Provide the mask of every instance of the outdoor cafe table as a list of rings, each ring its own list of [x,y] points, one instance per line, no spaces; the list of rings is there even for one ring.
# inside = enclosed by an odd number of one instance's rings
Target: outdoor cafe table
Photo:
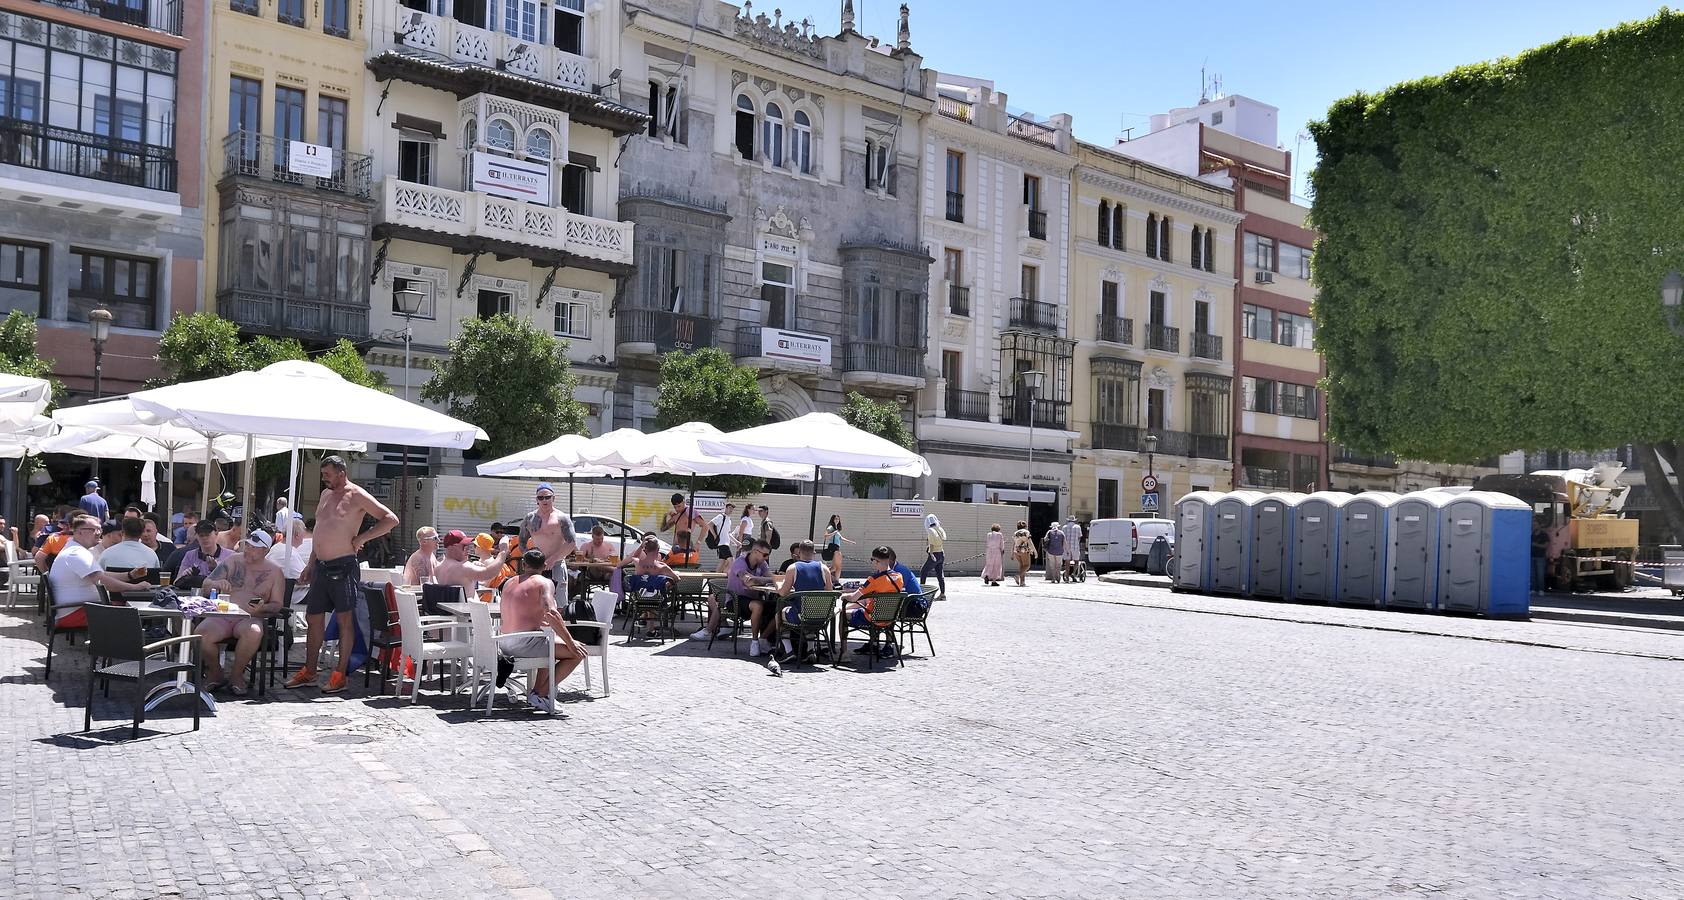
[[[243,609],[231,608],[227,611],[215,610],[190,616],[178,608],[160,607],[148,602],[126,604],[138,611],[142,619],[151,618],[168,619],[176,636],[186,636],[189,632],[190,620],[216,617],[233,618],[250,616],[265,619],[278,617],[285,614],[285,609],[264,613],[254,613]],[[196,694],[213,713],[216,709],[216,701],[210,693],[200,690],[188,680],[187,674],[183,671],[174,681],[159,684],[148,693],[144,706],[145,710],[150,711],[168,699],[191,693]],[[182,643],[175,648],[176,662],[188,663],[193,643]],[[183,599],[199,595],[183,595]]]

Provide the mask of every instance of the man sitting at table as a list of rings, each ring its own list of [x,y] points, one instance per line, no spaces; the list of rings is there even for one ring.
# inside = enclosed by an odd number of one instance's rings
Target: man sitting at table
[[[259,615],[277,611],[282,607],[285,578],[280,568],[266,558],[274,540],[265,532],[258,529],[244,539],[241,552],[224,558],[203,585],[206,591],[216,590],[231,609],[253,613],[245,616],[210,615],[203,618],[193,632],[200,638],[209,691],[216,692],[225,688],[238,698],[246,696],[245,670],[262,644],[263,620]],[[233,666],[226,679],[222,670],[219,645],[230,639],[236,640]]]
[[[209,521],[199,521],[195,526],[196,545],[189,548],[182,557],[174,576],[174,587],[185,590],[199,589],[223,561],[233,556],[234,552],[218,543],[215,525]]]
[[[117,521],[108,519],[101,524],[100,540],[90,551],[94,557],[95,561],[103,566],[101,562],[104,551],[116,546],[123,538],[121,526]]]
[[[658,537],[649,533],[627,560],[633,567],[631,574],[624,577],[622,598],[626,593],[652,595],[664,592],[668,586],[677,580],[677,573],[660,557]],[[653,613],[646,611],[643,622],[647,636],[654,636]]]
[[[147,521],[140,517],[131,517],[121,520],[123,540],[103,553],[100,562],[102,567],[110,569],[154,569],[160,567],[160,561],[155,551],[141,543]]]
[[[500,549],[478,563],[468,560],[470,541],[461,530],[452,530],[442,537],[445,557],[435,565],[433,575],[438,585],[456,585],[462,588],[464,600],[475,599],[481,582],[489,580],[501,570],[507,557],[506,551]]]
[[[763,631],[768,649],[771,645],[776,617],[764,614],[770,605],[770,599],[756,588],[772,585],[773,581],[768,563],[770,549],[765,542],[756,540],[749,543],[743,553],[733,560],[727,572],[726,591],[739,619],[747,618],[751,635],[750,654],[754,658],[763,655],[761,639]],[[702,629],[691,635],[692,640],[710,639],[721,627],[722,611],[718,596],[709,595],[709,623]]]
[[[604,528],[600,525],[594,525],[591,530],[591,539],[578,547],[576,557],[579,562],[607,564],[619,555],[620,549],[617,544],[611,544],[607,541]],[[612,579],[612,570],[608,565],[590,566],[580,566],[581,580],[587,584],[604,585],[610,584]]]
[[[415,533],[419,548],[407,559],[404,569],[402,585],[422,585],[433,579],[436,566],[439,537],[435,528],[429,525],[420,527]]]
[[[873,597],[879,595],[903,593],[907,590],[902,576],[892,568],[896,557],[893,550],[886,546],[878,546],[871,553],[874,572],[859,589],[842,596],[849,625],[856,628],[865,628],[868,624],[868,616],[873,608]],[[879,650],[879,656],[887,658],[893,657],[893,647],[886,642]],[[856,649],[858,653],[869,652],[869,645]]]
[[[292,519],[290,543],[286,541],[284,523],[277,524],[274,547],[268,553],[268,560],[280,568],[285,578],[296,583],[301,576],[313,553],[313,540],[310,536],[309,522],[298,512],[288,511]]]
[[[176,548],[173,542],[169,540],[161,523],[161,517],[156,513],[149,512],[142,515],[145,525],[141,539],[142,544],[151,549],[160,561],[160,564],[174,554]]]
[[[72,520],[69,540],[57,554],[48,576],[55,609],[55,618],[60,628],[86,628],[86,614],[80,607],[88,603],[99,603],[98,587],[103,586],[113,595],[148,588],[147,584],[127,581],[111,573],[103,571],[93,558],[91,548],[99,539],[100,522],[90,516],[79,515]]]
[[[833,574],[830,567],[818,560],[816,546],[812,541],[803,539],[796,542],[790,546],[792,558],[779,581],[777,592],[780,598],[786,598],[795,593],[801,592],[833,590]],[[793,605],[784,610],[783,622],[792,625],[799,623],[799,612]],[[785,657],[794,652],[790,639],[786,637],[781,641]]]
[[[564,616],[556,606],[553,581],[545,576],[547,557],[543,550],[528,550],[520,557],[518,574],[504,584],[500,599],[501,631],[510,637],[499,637],[497,644],[501,657],[521,659],[542,657],[552,650],[544,645],[549,642],[544,635],[518,635],[548,627],[554,631],[553,652],[557,662],[555,675],[558,684],[569,676],[586,657],[586,651],[569,634]],[[527,699],[531,706],[544,712],[553,712],[548,671],[539,671],[534,677]]]
[[[910,597],[914,597],[923,593],[922,587],[915,573],[903,563],[898,561],[898,557],[892,547],[887,547],[890,553],[891,570],[901,575],[905,593]]]

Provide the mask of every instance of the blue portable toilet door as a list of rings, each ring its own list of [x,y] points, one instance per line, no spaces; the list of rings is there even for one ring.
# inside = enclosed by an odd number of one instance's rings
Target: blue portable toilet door
[[[1246,542],[1249,530],[1246,522],[1252,510],[1243,502],[1229,497],[1215,504],[1213,512],[1212,541],[1207,550],[1211,555],[1211,577],[1209,588],[1212,592],[1239,593],[1244,591],[1248,548]]]
[[[1298,509],[1294,536],[1296,545],[1293,557],[1293,597],[1298,600],[1331,601],[1333,542],[1333,517],[1338,511],[1325,502],[1309,500]]]
[[[1195,500],[1178,504],[1176,508],[1176,540],[1173,570],[1173,583],[1176,587],[1200,590],[1206,589],[1204,574],[1207,559],[1206,536],[1206,522],[1207,504]]]
[[[1393,571],[1388,605],[1430,610],[1435,599],[1429,590],[1436,579],[1432,558],[1436,550],[1433,525],[1439,510],[1419,501],[1405,501],[1397,504],[1392,539],[1395,552],[1391,561]]]
[[[1440,609],[1473,612],[1483,611],[1487,606],[1489,522],[1487,508],[1479,502],[1458,501],[1448,505],[1444,510],[1440,528],[1440,536],[1438,605]]]
[[[1252,509],[1253,519],[1251,540],[1252,556],[1252,569],[1249,588],[1249,594],[1271,597],[1284,597],[1288,595],[1288,580],[1290,576],[1286,564],[1290,526],[1288,520],[1291,510],[1282,501],[1266,500],[1256,504]]]
[[[1374,502],[1352,502],[1339,511],[1343,518],[1339,533],[1339,572],[1337,601],[1378,605],[1382,595],[1386,548],[1382,544],[1385,511]]]

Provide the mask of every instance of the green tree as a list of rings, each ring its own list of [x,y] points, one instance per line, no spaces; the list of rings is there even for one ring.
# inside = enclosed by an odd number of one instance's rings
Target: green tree
[[[661,359],[661,382],[656,403],[658,428],[664,429],[694,421],[705,422],[727,433],[764,424],[767,416],[767,404],[753,369],[736,365],[728,353],[716,348],[706,348],[691,352],[668,352]],[[764,479],[750,476],[720,476],[700,479],[697,484],[704,490],[719,491],[735,497],[756,494],[764,489]]]
[[[38,356],[38,336],[36,318],[20,310],[11,310],[0,323],[0,370],[8,374],[27,377],[49,379],[54,361]],[[59,389],[55,383],[55,397]]]
[[[1664,323],[1658,287],[1667,272],[1684,269],[1684,235],[1677,223],[1676,147],[1684,146],[1684,121],[1673,99],[1684,93],[1684,68],[1674,64],[1684,39],[1684,15],[1664,10],[1652,19],[1540,47],[1522,55],[1340,100],[1310,129],[1319,150],[1311,224],[1322,235],[1315,252],[1317,344],[1326,359],[1331,431],[1345,446],[1435,461],[1465,461],[1516,449],[1597,449],[1635,442],[1650,487],[1676,533],[1684,535],[1684,480],[1667,482],[1655,451],[1670,457],[1677,479],[1684,479],[1684,402],[1684,339]]]
[[[249,369],[247,351],[235,323],[208,312],[175,317],[159,340],[158,359],[163,373],[150,386],[159,386],[221,377]]]
[[[526,322],[503,314],[491,318],[463,320],[461,334],[449,344],[449,353],[421,389],[421,398],[436,403],[447,403],[449,413],[483,428],[491,438],[479,446],[488,458],[495,458],[548,442],[564,434],[584,434],[586,406],[572,398],[576,382],[566,356],[568,344]]]
[[[850,392],[838,414],[850,425],[910,450],[916,450],[914,435],[904,420],[899,405],[888,401],[876,401],[857,392]],[[857,498],[867,498],[871,487],[889,484],[890,476],[880,473],[850,472],[849,482]]]

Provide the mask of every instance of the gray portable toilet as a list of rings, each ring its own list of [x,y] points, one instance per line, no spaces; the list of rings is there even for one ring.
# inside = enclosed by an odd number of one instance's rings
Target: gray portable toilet
[[[1210,575],[1207,591],[1211,593],[1242,594],[1246,592],[1249,569],[1248,555],[1253,504],[1265,497],[1262,493],[1251,491],[1234,491],[1221,496],[1213,505],[1209,542],[1205,550],[1210,557]]]
[[[1173,590],[1203,592],[1209,590],[1210,574],[1210,554],[1206,551],[1209,546],[1214,504],[1224,495],[1214,491],[1196,491],[1183,496],[1175,505],[1175,534],[1174,559],[1171,569]]]
[[[1252,524],[1249,537],[1247,592],[1249,596],[1279,599],[1291,598],[1293,536],[1296,508],[1306,495],[1294,492],[1276,492],[1267,494],[1252,505]]]
[[[1336,557],[1338,569],[1333,598],[1336,603],[1378,607],[1384,604],[1388,547],[1389,508],[1400,496],[1390,492],[1365,492],[1348,499],[1338,511],[1338,546]]]
[[[1437,608],[1444,611],[1457,611],[1491,615],[1524,615],[1529,612],[1530,590],[1530,544],[1532,529],[1532,510],[1529,504],[1507,494],[1479,491],[1457,493],[1443,509],[1439,529],[1439,574],[1437,592]]]
[[[1432,491],[1420,491],[1404,495],[1391,505],[1389,519],[1386,606],[1392,608],[1431,610],[1436,608],[1438,579],[1439,525],[1443,508],[1456,498],[1455,494]]]
[[[1293,534],[1291,598],[1301,602],[1331,603],[1336,595],[1338,568],[1338,535],[1342,508],[1353,496],[1343,492],[1322,491],[1310,494],[1296,505]]]

